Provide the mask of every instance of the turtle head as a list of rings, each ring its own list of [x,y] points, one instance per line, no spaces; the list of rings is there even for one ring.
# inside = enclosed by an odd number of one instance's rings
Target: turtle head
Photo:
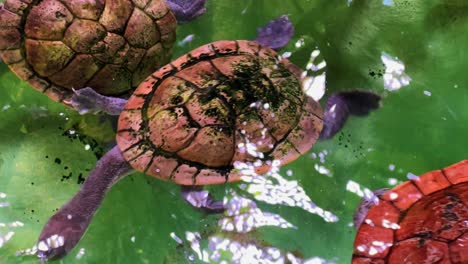
[[[38,251],[37,256],[43,261],[59,259],[68,254],[80,240],[87,228],[89,223],[89,219],[86,219],[72,212],[66,212],[66,210],[61,210],[51,218],[50,218],[39,237],[37,245]]]

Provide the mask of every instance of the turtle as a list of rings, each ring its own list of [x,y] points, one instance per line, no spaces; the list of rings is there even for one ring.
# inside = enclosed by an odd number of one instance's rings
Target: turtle
[[[135,170],[160,179],[174,182],[185,187],[183,193],[200,190],[192,187],[238,181],[243,172],[235,165],[241,163],[251,164],[257,174],[266,173],[273,163],[283,165],[291,162],[310,149],[319,137],[324,122],[321,105],[302,91],[299,68],[286,59],[279,60],[278,55],[273,49],[248,40],[223,40],[207,44],[193,50],[159,69],[139,85],[125,105],[119,116],[116,137],[117,145],[107,152],[97,163],[76,195],[53,215],[45,225],[38,239],[38,256],[44,259],[54,259],[62,257],[74,247],[81,238],[109,188],[124,176]],[[216,201],[209,195],[198,195],[201,201],[197,206],[203,209],[220,212],[223,208],[222,202]],[[367,100],[368,110],[372,110],[381,97],[369,92],[355,91]],[[255,155],[245,149],[248,144],[254,145],[260,154]]]
[[[358,209],[358,214],[355,218],[355,224],[358,229],[354,243],[354,250],[351,262],[355,264],[364,263],[451,263],[455,264],[468,263],[468,160],[463,160],[443,169],[431,171],[397,186],[392,189],[382,189],[377,191],[374,203],[363,202]]]
[[[175,10],[175,15],[163,0],[84,0],[80,1],[68,0],[6,0],[0,7],[0,57],[18,77],[26,81],[35,89],[45,94],[53,100],[70,106],[68,101],[73,94],[73,90],[90,86],[100,94],[118,96],[125,98],[150,74],[170,61],[172,50],[176,37],[177,18],[184,22],[194,19],[205,12],[205,0],[197,0],[185,5],[180,4],[181,0],[166,0]]]

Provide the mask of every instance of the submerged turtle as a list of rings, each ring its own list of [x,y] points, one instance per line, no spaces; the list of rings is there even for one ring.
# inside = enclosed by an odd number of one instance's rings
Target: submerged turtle
[[[396,263],[450,263],[457,264],[468,263],[468,160],[464,160],[441,170],[432,171],[404,183],[390,190],[382,190],[378,192],[378,203],[366,209],[366,204],[362,204],[355,224],[359,228],[355,239],[352,263]]]
[[[159,178],[172,181],[185,186],[185,192],[191,192],[189,186],[226,183],[239,180],[241,173],[233,166],[238,162],[254,164],[257,173],[265,173],[275,159],[282,166],[309,150],[318,138],[323,125],[322,110],[319,104],[303,93],[297,67],[285,59],[279,61],[276,51],[252,41],[218,41],[198,48],[166,65],[147,78],[135,91],[128,101],[119,117],[117,136],[117,145],[101,158],[86,180],[79,192],[50,219],[41,233],[38,244],[39,256],[46,259],[59,258],[71,250],[79,241],[109,188],[125,175],[134,170]],[[215,212],[223,209],[222,203],[214,201],[208,194],[198,206]],[[364,98],[369,110],[378,105],[379,96],[366,92],[353,92]],[[262,155],[252,155],[244,147],[252,143]],[[351,102],[341,100],[345,105],[334,106],[341,109]],[[118,108],[115,112],[121,111],[121,104],[117,103],[112,106]]]
[[[163,0],[84,0],[80,1],[70,0],[44,0],[40,1],[14,0],[7,0],[0,7],[0,57],[18,77],[26,81],[35,89],[44,93],[53,100],[65,103],[73,94],[73,90],[89,86],[102,95],[127,96],[150,74],[170,61],[172,47],[176,37],[176,18]],[[178,19],[185,21],[192,19],[204,12],[204,0],[193,1],[190,5],[179,5],[180,0],[167,0],[175,9]]]

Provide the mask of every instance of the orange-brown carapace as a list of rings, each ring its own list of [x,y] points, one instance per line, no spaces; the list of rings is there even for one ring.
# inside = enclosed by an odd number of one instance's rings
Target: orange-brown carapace
[[[468,159],[440,170],[429,172],[387,191],[380,196],[377,204],[371,207],[358,230],[354,244],[353,264],[368,263],[386,263],[390,264],[411,263],[447,263],[457,264],[468,263]]]
[[[247,144],[253,144],[258,152],[262,153],[262,160],[277,160],[284,164],[290,162],[309,150],[317,139],[322,128],[322,111],[320,105],[302,91],[299,77],[290,71],[291,63],[286,60],[279,61],[276,52],[269,48],[250,41],[219,41],[198,48],[179,58],[157,71],[139,86],[129,100],[120,116],[117,137],[117,142],[123,156],[135,170],[160,178],[170,180],[182,185],[198,185],[215,184],[239,180],[240,175],[234,169],[233,164],[237,161],[253,163],[258,157],[251,156],[246,149]],[[255,168],[258,173],[265,172],[270,165],[263,163]]]

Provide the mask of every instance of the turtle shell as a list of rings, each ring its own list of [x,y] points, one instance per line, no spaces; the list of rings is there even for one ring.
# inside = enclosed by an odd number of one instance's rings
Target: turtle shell
[[[197,185],[216,184],[239,180],[240,174],[234,167],[235,162],[255,163],[253,169],[258,173],[265,173],[275,160],[283,164],[293,160],[310,149],[317,139],[322,127],[322,112],[320,105],[303,92],[299,78],[291,72],[292,64],[286,60],[279,61],[275,51],[251,41],[218,41],[198,48],[179,58],[155,72],[141,84],[130,98],[119,118],[117,141],[124,157],[134,169],[159,178],[171,180],[181,185]]]
[[[468,160],[464,160],[447,168],[426,173],[415,179],[406,182],[386,192],[379,198],[379,202],[371,207],[357,233],[354,245],[354,251],[352,263],[386,263],[390,264],[413,263],[468,263]]]
[[[17,76],[27,81],[36,89],[56,101],[62,101],[72,95],[72,88],[77,89],[89,86],[99,93],[107,95],[126,95],[156,69],[170,61],[171,49],[175,40],[176,19],[163,0],[44,0],[40,1],[22,0],[7,0],[0,8],[0,55],[3,60]]]

